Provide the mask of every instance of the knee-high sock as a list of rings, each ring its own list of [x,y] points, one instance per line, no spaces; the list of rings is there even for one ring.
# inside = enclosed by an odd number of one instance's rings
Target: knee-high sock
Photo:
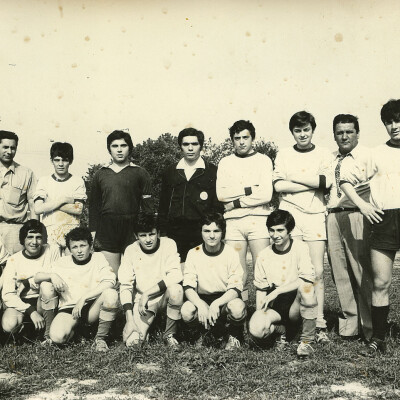
[[[168,300],[167,309],[167,316],[166,325],[163,337],[165,338],[172,334],[176,334],[178,329],[178,321],[181,320],[181,313],[180,311],[181,305],[175,305],[171,304]]]
[[[389,305],[385,306],[371,306],[371,312],[373,331],[373,337],[381,340],[385,340],[385,337],[387,329],[387,324],[389,309]]]
[[[115,308],[109,308],[101,307],[99,318],[98,331],[97,329],[96,339],[101,339],[105,340],[108,336],[112,323],[115,319],[116,317],[117,309]]]

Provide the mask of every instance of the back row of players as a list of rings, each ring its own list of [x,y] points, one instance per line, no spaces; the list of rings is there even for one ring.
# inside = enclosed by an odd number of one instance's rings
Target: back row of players
[[[249,121],[237,121],[229,130],[235,152],[221,160],[217,168],[199,156],[205,139],[203,133],[192,128],[182,130],[177,138],[184,158],[166,169],[163,176],[157,222],[152,215],[153,210],[150,177],[146,171],[128,160],[134,145],[128,133],[116,130],[107,137],[107,146],[112,158],[112,163],[101,168],[94,176],[89,201],[89,229],[78,228],[86,196],[83,180],[68,173],[73,159],[72,146],[67,143],[54,143],[50,151],[55,173],[36,182],[31,170],[13,161],[19,138],[12,132],[0,131],[0,238],[4,245],[3,261],[9,256],[3,276],[2,298],[5,306],[1,325],[6,332],[17,332],[25,318],[32,320],[37,328],[45,328],[45,338],[57,343],[65,343],[70,339],[79,320],[100,321],[95,343],[98,350],[107,351],[106,338],[118,307],[118,295],[114,288],[117,274],[121,284],[120,298],[126,317],[123,339],[128,346],[146,339],[148,328],[159,310],[168,310],[164,341],[176,347],[177,322],[182,317],[195,335],[198,321],[218,340],[224,335],[227,322],[229,337],[225,346],[229,349],[239,347],[246,314],[247,284],[246,252],[249,245],[253,260],[257,309],[250,320],[249,331],[254,346],[262,346],[274,331],[281,333],[301,316],[303,324],[298,356],[309,356],[313,351],[310,343],[328,341],[324,311],[323,258],[327,239],[329,256],[342,310],[339,320],[339,334],[346,339],[365,338],[368,342],[365,355],[373,356],[386,350],[385,340],[393,262],[400,243],[399,211],[400,207],[400,100],[391,100],[381,108],[381,119],[390,137],[389,141],[372,151],[359,145],[359,125],[356,116],[345,114],[336,115],[333,122],[334,137],[339,149],[332,155],[328,150],[311,144],[316,125],[314,117],[305,111],[294,114],[288,123],[296,145],[278,152],[274,170],[270,158],[254,151],[255,128]],[[279,210],[271,212],[273,188],[280,194]],[[92,236],[96,252],[91,254]],[[43,225],[35,220],[41,214]],[[224,219],[217,213],[212,210],[224,212]],[[62,252],[69,255],[56,260]],[[138,218],[140,208],[145,216]]]

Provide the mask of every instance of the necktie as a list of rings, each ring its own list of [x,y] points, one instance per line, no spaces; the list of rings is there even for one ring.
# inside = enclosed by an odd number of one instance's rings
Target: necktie
[[[352,153],[348,153],[344,155],[340,154],[338,156],[338,162],[335,168],[335,179],[336,183],[337,193],[338,198],[342,197],[342,193],[340,189],[340,172],[342,161],[343,161],[345,157],[349,156]]]

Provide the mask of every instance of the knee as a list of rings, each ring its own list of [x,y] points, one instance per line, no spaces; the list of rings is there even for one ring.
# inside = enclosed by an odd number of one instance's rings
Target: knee
[[[375,277],[373,280],[373,290],[376,291],[388,291],[390,286],[390,279],[384,279],[381,277]]]
[[[49,299],[54,297],[58,295],[57,294],[52,283],[50,282],[42,282],[40,285],[40,293],[41,297],[45,299]]]
[[[73,333],[74,332],[68,332],[64,329],[63,329],[56,324],[52,323],[49,334],[51,340],[56,344],[63,344],[67,343],[70,338],[72,337]]]
[[[299,287],[298,291],[300,295],[300,301],[304,306],[308,306],[310,307],[316,305],[317,303],[314,287],[314,284],[309,282],[302,282],[302,283]]]
[[[264,315],[264,311],[256,311],[250,320],[249,325],[249,334],[258,339],[261,339],[266,337],[270,335],[270,324],[268,320]]]
[[[16,333],[20,324],[17,318],[13,318],[5,316],[3,316],[1,323],[3,331],[6,333]]]
[[[227,307],[228,315],[234,319],[236,320],[240,320],[244,318],[246,314],[246,306],[242,299],[237,298],[228,302]]]
[[[323,276],[324,272],[323,268],[323,264],[319,265],[314,265],[315,270],[315,274],[316,280],[317,281],[323,280]]]
[[[104,290],[102,294],[103,299],[102,303],[104,307],[109,308],[117,308],[118,306],[118,300],[119,302],[118,294],[116,290],[112,288],[107,288],[109,289]]]
[[[179,284],[175,284],[167,288],[169,302],[174,305],[179,305],[183,303],[183,287]]]
[[[197,310],[195,306],[190,301],[186,301],[183,305],[181,309],[182,318],[184,322],[188,322],[192,320],[195,316]]]

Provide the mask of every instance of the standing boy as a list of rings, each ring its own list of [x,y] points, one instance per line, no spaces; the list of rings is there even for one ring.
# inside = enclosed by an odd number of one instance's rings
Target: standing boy
[[[217,177],[217,197],[224,204],[225,210],[224,217],[226,221],[226,243],[238,251],[240,259],[244,272],[243,279],[245,285],[247,280],[246,253],[249,244],[254,268],[259,252],[269,244],[269,236],[266,227],[267,217],[270,213],[269,203],[273,194],[272,181],[272,162],[268,156],[256,152],[252,146],[255,135],[255,129],[250,121],[241,120],[234,123],[229,132],[235,150],[234,154],[225,157],[219,162]],[[243,292],[243,299],[247,301],[248,291]]]
[[[77,227],[70,231],[66,236],[66,243],[71,255],[63,257],[53,264],[49,271],[40,272],[35,275],[35,282],[40,284],[42,293],[42,301],[50,303],[55,307],[57,302],[59,310],[50,327],[50,340],[57,344],[64,344],[71,340],[79,321],[92,325],[98,322],[98,327],[94,343],[96,351],[105,352],[109,349],[106,342],[112,323],[115,319],[118,307],[118,293],[113,288],[116,282],[116,277],[104,256],[100,253],[91,253],[92,237],[89,229]]]
[[[232,350],[241,346],[246,313],[246,307],[244,301],[240,298],[243,287],[243,270],[237,253],[231,246],[226,246],[222,241],[225,235],[226,223],[221,214],[211,213],[203,216],[201,230],[203,244],[189,251],[184,270],[184,287],[187,300],[182,307],[182,319],[194,331],[200,333],[199,322],[214,340],[223,339],[228,332],[228,340],[225,346],[225,350]]]
[[[40,222],[36,220],[29,220],[20,228],[19,237],[23,250],[15,254],[9,258],[3,273],[3,282],[2,297],[5,307],[1,323],[3,330],[8,333],[18,333],[22,328],[23,322],[32,322],[37,330],[45,329],[44,337],[48,339],[49,333],[50,325],[54,315],[54,310],[46,313],[47,306],[39,298],[39,286],[34,279],[35,274],[50,267],[51,263],[60,258],[60,252],[58,247],[50,247],[47,243],[47,234],[45,226]]]
[[[148,213],[152,212],[151,184],[150,177],[146,170],[132,163],[129,158],[134,148],[130,134],[123,131],[113,131],[107,138],[107,148],[113,160],[110,164],[101,168],[94,176],[91,189],[89,208],[89,227],[95,239],[95,248],[100,249],[117,275],[122,254],[127,246],[134,241],[133,228],[140,209]]]
[[[52,245],[57,245],[64,251],[66,247],[65,240],[65,235],[74,228],[79,226],[84,203],[87,199],[85,185],[81,177],[74,176],[69,173],[69,167],[73,161],[73,149],[72,144],[56,142],[51,146],[50,155],[54,170],[54,174],[39,179],[34,197],[34,205],[36,214],[43,216],[42,221],[46,227],[48,235],[48,243]]]
[[[363,215],[372,223],[370,240],[372,271],[372,305],[371,309],[372,327],[372,338],[368,345],[367,349],[363,355],[373,357],[386,351],[385,334],[386,336],[389,307],[389,290],[391,283],[393,265],[396,253],[400,247],[400,100],[390,100],[381,108],[381,119],[390,138],[385,144],[379,146],[371,152],[370,162],[367,166],[367,177],[371,178],[370,185],[370,198],[368,203],[357,192],[353,186],[358,184],[364,176],[363,166],[357,166],[342,176],[341,188],[360,210]]]
[[[323,260],[325,249],[326,232],[325,217],[326,209],[324,195],[327,188],[331,186],[331,180],[329,172],[329,164],[332,158],[331,154],[328,149],[315,146],[312,142],[313,135],[317,126],[313,115],[305,111],[294,113],[289,122],[289,128],[296,143],[294,146],[280,150],[275,161],[274,182],[275,190],[280,193],[280,200],[279,209],[286,210],[292,214],[296,222],[296,226],[291,234],[292,238],[305,241],[309,247],[311,260],[315,268],[316,279],[315,287],[318,304],[317,329],[316,340],[320,343],[329,342],[326,330],[326,322],[324,316],[324,297]]]
[[[126,318],[126,323],[123,333],[123,339],[125,343],[129,347],[147,339],[148,331],[157,314],[166,312],[167,318],[163,337],[166,344],[175,348],[180,347],[176,336],[178,322],[181,318],[180,309],[183,302],[182,275],[179,257],[175,242],[167,237],[160,238],[155,215],[141,215],[134,228],[136,242],[126,248],[119,271],[118,278],[121,284],[120,289],[120,299]]]
[[[36,178],[31,170],[13,161],[17,150],[18,142],[18,137],[15,133],[7,131],[0,131],[0,238],[9,254],[13,254],[19,251],[23,248],[19,240],[19,232],[23,224],[30,219],[36,219],[37,217],[34,211],[33,195],[35,190],[36,182]]]
[[[216,196],[216,182],[217,168],[203,159],[200,155],[204,142],[204,133],[193,128],[186,128],[178,134],[178,143],[181,149],[183,157],[179,162],[171,165],[164,172],[160,196],[159,216],[161,235],[165,235],[172,239],[176,242],[181,263],[185,262],[188,251],[202,242],[200,225],[200,221],[206,212],[222,210],[222,206]]]
[[[315,339],[317,304],[313,285],[315,278],[314,267],[310,259],[308,246],[301,241],[293,241],[290,234],[295,226],[294,218],[290,213],[284,210],[275,210],[268,218],[267,225],[273,244],[260,252],[256,265],[254,283],[257,290],[256,294],[257,310],[253,315],[249,324],[249,332],[256,343],[261,343],[273,333],[277,324],[282,324],[286,325],[290,322],[295,322],[302,318],[302,332],[300,338],[300,343],[297,349],[297,355],[301,358],[306,358],[312,355],[314,351],[311,345]]]

